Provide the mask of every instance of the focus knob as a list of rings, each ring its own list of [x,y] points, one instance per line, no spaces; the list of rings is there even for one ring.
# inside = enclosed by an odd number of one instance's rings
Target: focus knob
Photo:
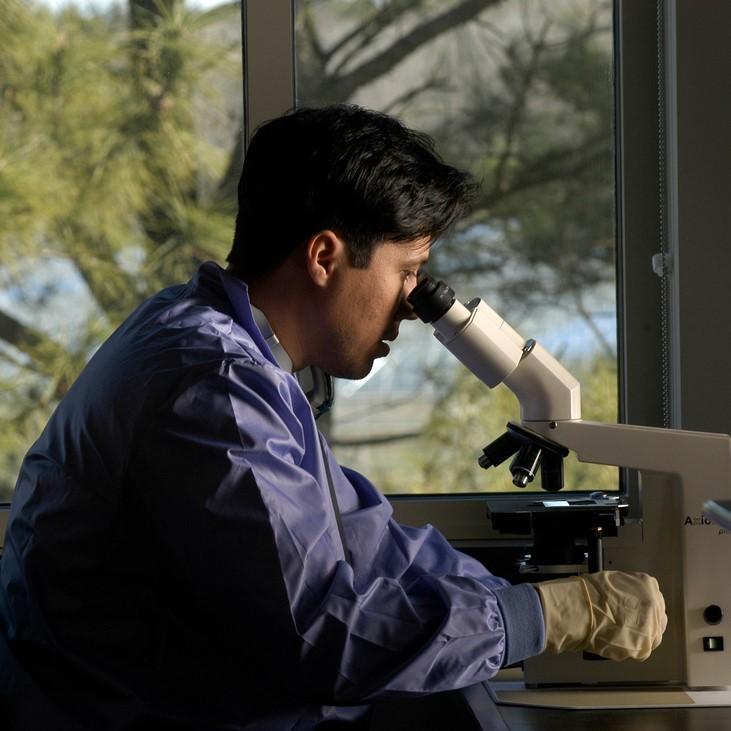
[[[706,607],[703,612],[703,616],[705,620],[708,624],[715,625],[720,623],[723,618],[723,612],[720,606],[713,604]]]

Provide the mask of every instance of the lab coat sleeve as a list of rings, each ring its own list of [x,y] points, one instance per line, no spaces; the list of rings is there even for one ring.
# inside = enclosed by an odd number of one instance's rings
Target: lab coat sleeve
[[[542,652],[545,643],[544,623],[540,601],[534,588],[530,584],[511,585],[505,580],[490,574],[481,563],[452,547],[438,530],[430,525],[420,528],[401,525],[391,518],[387,522],[382,541],[376,543],[375,550],[360,538],[372,535],[366,511],[359,510],[346,513],[343,518],[348,546],[356,545],[359,550],[349,552],[356,574],[362,571],[365,576],[376,576],[383,572],[405,576],[417,574],[438,593],[447,591],[445,605],[464,601],[474,589],[476,603],[479,607],[486,590],[487,597],[494,598],[497,609],[497,622],[502,622],[500,629],[504,644],[500,666],[511,665]],[[361,503],[380,502],[384,514],[391,515],[391,505],[364,476],[347,468],[340,468],[358,493]],[[471,637],[471,624],[474,620],[469,603],[464,608],[464,644],[468,647],[474,643]],[[454,583],[460,586],[460,591],[449,592]],[[399,558],[393,549],[404,546]],[[478,612],[478,623],[485,617]],[[458,644],[458,637],[453,637],[453,644]],[[497,669],[490,668],[490,676]]]
[[[272,368],[230,359],[210,374],[186,385],[153,417],[130,471],[139,477],[140,498],[159,538],[158,552],[171,584],[181,587],[191,616],[209,617],[205,630],[241,652],[241,662],[256,663],[264,674],[271,672],[296,684],[299,692],[313,700],[334,704],[362,702],[389,693],[425,693],[461,687],[491,677],[503,665],[543,650],[543,620],[536,592],[529,586],[512,587],[487,572],[478,562],[454,550],[433,527],[410,528],[393,521],[389,504],[364,477],[339,467],[328,450],[323,453],[305,400],[291,378]],[[323,454],[327,454],[341,510],[350,562],[345,561],[324,471]]]

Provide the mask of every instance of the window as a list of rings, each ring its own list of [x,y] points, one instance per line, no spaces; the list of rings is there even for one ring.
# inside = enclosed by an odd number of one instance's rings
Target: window
[[[583,418],[614,422],[618,414],[614,146],[614,4],[605,0],[475,2],[423,0],[297,0],[295,22],[297,104],[307,106],[348,101],[394,114],[408,125],[430,133],[445,161],[470,170],[483,185],[471,217],[434,248],[428,269],[446,280],[463,300],[481,296],[525,337],[535,337],[582,381]],[[482,447],[503,432],[507,421],[518,417],[518,401],[503,385],[490,392],[432,338],[430,329],[416,323],[405,325],[389,356],[362,382],[338,382],[328,435],[341,461],[365,472],[387,493],[506,491],[512,489],[507,469],[481,471],[476,463]],[[568,460],[566,467],[566,489],[617,489],[617,470]]]
[[[230,246],[242,156],[242,70],[240,4],[215,0],[133,0],[126,2],[54,0],[4,0],[0,17],[0,309],[0,499],[10,499],[20,460],[94,349],[141,300],[163,286],[188,279],[200,260],[223,260]]]
[[[663,424],[658,371],[661,351],[658,282],[648,262],[658,250],[657,3],[652,0],[617,0],[618,16],[601,0],[513,0],[474,2],[417,0],[271,0],[243,5],[257,67],[247,61],[248,127],[293,105],[292,67],[296,65],[300,104],[345,99],[384,109],[431,133],[448,161],[471,168],[499,198],[435,250],[431,269],[453,284],[462,299],[480,294],[525,336],[537,337],[576,372],[583,383],[586,418],[615,419],[614,178],[613,117],[619,119],[623,250],[620,254],[622,415],[632,424]],[[21,457],[90,353],[134,304],[159,286],[188,277],[198,259],[223,257],[230,241],[241,152],[241,64],[239,4],[205,0],[165,0],[154,13],[151,0],[4,0],[0,14],[0,439],[0,499],[9,497]],[[725,304],[727,207],[723,203],[730,166],[725,164],[726,95],[716,93],[729,73],[720,37],[728,11],[719,2],[702,11],[690,0],[659,4],[677,14],[676,55],[667,58],[668,73],[683,69],[665,91],[669,119],[667,168],[673,173],[664,220],[674,226],[678,249],[670,297],[677,319],[668,345],[678,387],[673,426],[728,432],[728,354]],[[474,462],[479,451],[516,412],[513,396],[472,384],[477,396],[448,399],[449,389],[470,378],[433,343],[427,328],[414,323],[392,357],[364,384],[340,384],[332,436],[342,460],[361,468],[387,490],[481,490],[506,487],[505,474],[481,472]],[[540,151],[586,149],[594,133],[596,159],[548,158],[565,177],[551,181],[535,177],[519,192],[520,173],[540,173]],[[614,115],[612,53],[621,60],[622,108]],[[590,287],[577,290],[572,274],[589,276]],[[592,349],[599,368],[582,356],[582,347]],[[569,472],[568,483],[583,487],[587,482]],[[477,9],[471,17],[458,15],[467,6]],[[614,484],[614,472],[595,482]],[[419,364],[414,348],[427,356]]]

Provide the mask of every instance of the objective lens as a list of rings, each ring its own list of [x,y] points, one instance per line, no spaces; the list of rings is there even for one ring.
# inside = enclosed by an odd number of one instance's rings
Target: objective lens
[[[510,470],[513,477],[513,484],[518,487],[525,487],[533,480],[541,462],[543,451],[538,445],[530,443],[525,443],[521,448],[516,456],[510,466]]]

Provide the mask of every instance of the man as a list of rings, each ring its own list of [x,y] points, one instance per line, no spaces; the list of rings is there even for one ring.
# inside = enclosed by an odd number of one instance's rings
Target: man
[[[454,550],[435,529],[404,527],[393,521],[388,502],[364,477],[338,465],[316,427],[312,410],[293,373],[310,366],[344,378],[363,378],[413,313],[406,299],[434,240],[464,213],[473,186],[467,175],[440,162],[427,139],[388,117],[353,106],[297,111],[262,126],[250,143],[239,188],[240,207],[228,271],[207,262],[187,284],[165,290],[139,307],[94,355],[25,459],[15,493],[2,563],[1,624],[15,663],[9,696],[11,718],[18,728],[73,729],[170,728],[219,729],[311,729],[323,722],[363,720],[372,701],[391,695],[416,695],[454,689],[488,678],[501,667],[545,650],[588,649],[615,657],[647,657],[664,631],[664,606],[654,578],[613,572],[550,584],[509,586],[476,561]],[[622,602],[632,594],[632,621],[624,627]],[[609,606],[610,620],[593,610]]]

